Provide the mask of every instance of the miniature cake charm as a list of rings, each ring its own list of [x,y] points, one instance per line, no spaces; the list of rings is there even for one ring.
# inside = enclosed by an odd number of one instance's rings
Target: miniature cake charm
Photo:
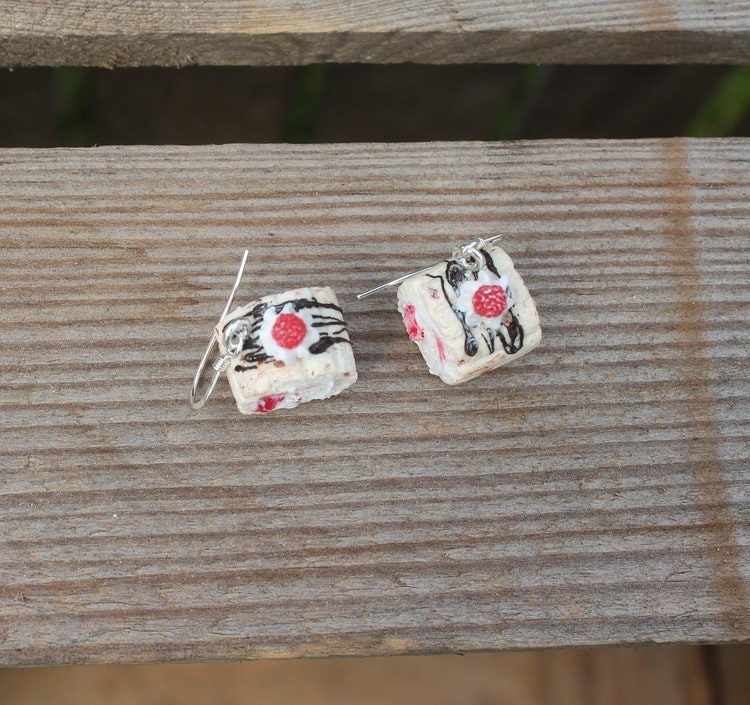
[[[398,283],[398,306],[410,339],[416,343],[428,366],[429,371],[451,385],[467,381],[518,358],[533,350],[541,342],[541,328],[535,304],[508,254],[498,246],[491,244],[496,238],[478,239],[457,249],[449,260],[425,268],[360,294],[361,298]]]
[[[248,256],[246,251],[232,292],[196,374],[191,392],[191,405],[199,409],[211,394],[221,373],[225,371],[240,412],[244,414],[265,413],[278,409],[288,409],[308,401],[327,398],[339,394],[358,379],[346,322],[333,290],[327,287],[301,288],[264,297],[231,310]],[[212,365],[214,373],[206,393],[199,399],[197,390],[205,367],[214,347],[218,342],[219,356]]]

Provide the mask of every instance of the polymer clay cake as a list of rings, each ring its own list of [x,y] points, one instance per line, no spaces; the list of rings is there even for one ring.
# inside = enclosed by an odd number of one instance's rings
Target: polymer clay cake
[[[228,355],[227,332],[242,327],[243,333],[242,351],[232,357],[226,373],[239,410],[243,414],[265,413],[278,409],[288,409],[308,401],[327,398],[339,394],[358,379],[346,322],[334,292],[328,287],[302,288],[267,296],[233,310],[216,325],[220,354]]]
[[[488,371],[517,359],[534,349],[541,341],[540,321],[534,302],[508,254],[498,246],[486,244],[480,251],[485,263],[474,272],[454,259],[442,262],[430,269],[406,279],[398,289],[398,308],[402,315],[410,339],[418,345],[431,373],[452,385],[472,379]]]

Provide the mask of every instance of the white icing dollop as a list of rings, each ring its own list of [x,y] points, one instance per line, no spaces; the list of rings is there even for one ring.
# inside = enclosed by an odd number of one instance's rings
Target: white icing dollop
[[[467,325],[472,326],[483,324],[489,327],[499,327],[503,315],[513,306],[513,299],[508,284],[508,279],[505,275],[497,276],[484,266],[479,272],[476,280],[465,280],[458,289],[454,308],[463,312]]]
[[[268,355],[289,365],[296,359],[310,357],[312,353],[308,349],[319,340],[320,336],[317,330],[313,325],[312,313],[306,309],[295,311],[292,303],[287,303],[278,314],[272,305],[264,313],[258,335],[259,341]],[[281,333],[277,325],[285,321],[293,321],[285,316],[291,316],[300,320],[295,323],[295,331],[296,335],[286,336]],[[305,327],[304,336],[299,335],[302,323]],[[290,339],[296,344],[290,346]]]

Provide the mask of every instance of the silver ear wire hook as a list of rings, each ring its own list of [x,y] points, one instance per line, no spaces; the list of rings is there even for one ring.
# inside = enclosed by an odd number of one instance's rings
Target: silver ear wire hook
[[[192,409],[200,409],[212,394],[220,376],[226,369],[231,359],[232,355],[222,355],[217,358],[212,365],[214,372],[206,392],[201,398],[197,397],[198,389],[208,361],[212,353],[214,347],[218,342],[218,338],[215,330],[205,351],[193,380],[190,397]],[[249,250],[245,250],[240,265],[235,282],[223,311],[219,319],[220,322],[233,307],[244,272],[249,254]]]
[[[467,271],[477,272],[485,263],[485,258],[481,251],[486,244],[502,239],[505,235],[499,234],[486,239],[478,238],[470,242],[459,247],[452,253],[451,258]],[[403,275],[384,284],[379,285],[362,293],[356,294],[359,300],[401,283],[412,277],[428,271],[436,265],[434,263],[413,272]]]

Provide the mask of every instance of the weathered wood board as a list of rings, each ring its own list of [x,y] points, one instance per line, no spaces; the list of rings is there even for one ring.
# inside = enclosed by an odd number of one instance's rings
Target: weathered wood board
[[[205,1],[201,0],[71,0],[64,2],[16,0],[0,0],[0,65],[89,65],[112,66],[215,64],[291,65],[310,62],[427,63],[501,62],[542,63],[744,63],[750,61],[750,2],[743,0],[645,0],[558,0],[554,2],[520,2],[516,0],[383,0],[376,2],[342,2],[270,0],[261,3],[238,0]]]
[[[114,705],[144,705],[225,703],[252,705],[356,703],[360,705],[413,705],[418,702],[439,705],[472,702],[494,705],[521,703],[525,705],[578,705],[592,701],[600,705],[721,705],[704,654],[704,646],[659,646],[652,647],[554,650],[431,656],[270,660],[220,663],[19,668],[0,668],[0,691],[4,705],[100,705],[104,702]],[[746,705],[747,688],[720,690],[730,696],[729,705]],[[726,646],[717,648],[733,651],[744,647]]]
[[[0,150],[0,663],[9,664],[182,660],[435,652],[652,642],[737,642],[750,638],[750,464],[750,140],[663,141],[104,148],[85,150]],[[204,410],[194,412],[187,401],[190,381],[246,245],[253,252],[243,291],[244,298],[311,283],[334,287],[351,323],[361,381],[340,397],[257,419],[238,415],[225,383]],[[399,320],[393,292],[357,302],[355,292],[441,257],[468,237],[500,233],[538,304],[545,334],[542,347],[517,363],[455,389],[430,376]]]

